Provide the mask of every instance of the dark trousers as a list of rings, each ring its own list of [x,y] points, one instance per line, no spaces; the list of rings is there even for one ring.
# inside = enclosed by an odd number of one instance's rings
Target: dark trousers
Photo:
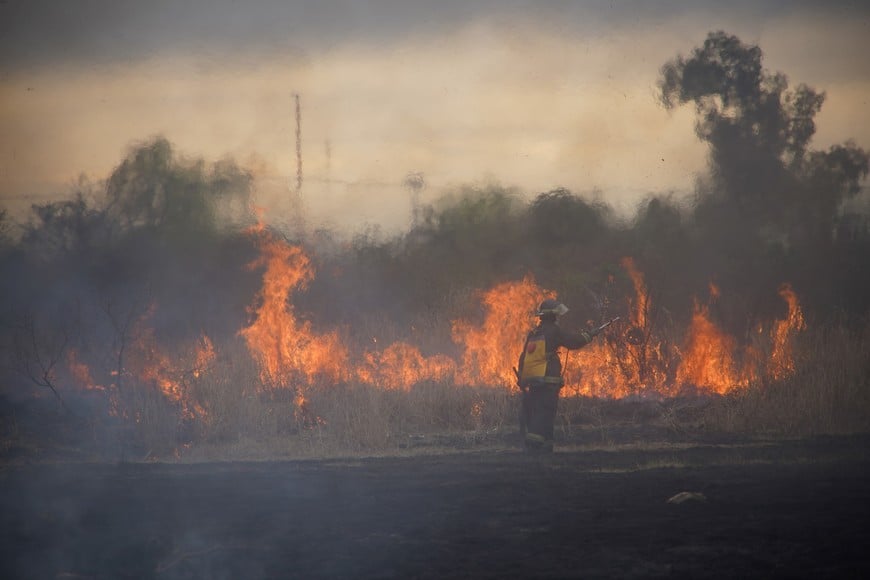
[[[554,434],[554,423],[557,409],[560,386],[555,385],[534,385],[527,388],[523,394],[520,424],[527,448],[536,448],[540,447],[552,449]]]

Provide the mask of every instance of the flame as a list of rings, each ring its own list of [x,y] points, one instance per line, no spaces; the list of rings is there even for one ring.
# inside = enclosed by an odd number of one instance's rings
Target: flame
[[[267,226],[265,220],[266,208],[255,204],[251,204],[250,209],[251,213],[256,217],[255,223],[245,228],[244,233],[250,235],[263,234],[266,232]]]
[[[156,305],[152,304],[146,312],[137,320],[132,334],[135,338],[130,347],[127,362],[130,368],[129,373],[145,383],[155,386],[163,396],[180,407],[183,418],[202,417],[206,415],[205,410],[191,398],[185,379],[187,374],[199,379],[215,357],[214,348],[209,338],[204,335],[200,338],[199,344],[191,357],[194,361],[193,368],[186,370],[182,362],[185,358],[184,353],[176,360],[158,347],[153,328],[146,324],[156,310]],[[81,360],[77,349],[70,349],[67,354],[67,368],[78,387],[91,392],[96,391],[108,393],[109,415],[127,417],[127,413],[123,411],[117,385],[113,383],[107,387],[95,383],[89,366]],[[110,371],[110,376],[118,376],[117,369]]]
[[[101,385],[96,384],[92,376],[89,366],[80,360],[77,349],[72,348],[67,351],[66,361],[69,372],[78,386],[88,391],[105,391],[105,387]]]
[[[735,360],[737,349],[737,340],[723,332],[710,320],[709,308],[701,305],[696,300],[690,326],[685,341],[682,360],[676,375],[677,383],[703,388],[722,395],[738,387],[745,387],[754,376],[752,369],[746,368],[738,373]],[[718,289],[712,296],[718,296]]]
[[[602,337],[580,350],[565,355],[564,374],[567,388],[566,395],[578,395],[608,398],[622,398],[635,395],[671,395],[677,390],[674,384],[669,378],[671,365],[669,362],[664,344],[656,340],[648,340],[640,344],[628,344],[624,340]]]
[[[375,348],[354,356],[342,342],[337,331],[314,333],[310,322],[298,319],[292,300],[294,292],[304,288],[315,277],[311,263],[301,247],[288,244],[259,229],[261,256],[250,267],[264,267],[263,282],[251,324],[240,331],[250,352],[260,365],[262,384],[271,388],[290,388],[296,391],[296,410],[310,423],[315,415],[308,410],[304,389],[319,380],[331,383],[353,380],[390,390],[407,390],[417,383],[428,380],[514,388],[516,380],[513,372],[524,338],[535,323],[534,318],[517,314],[532,311],[542,299],[554,297],[556,293],[540,288],[529,275],[520,281],[505,282],[479,294],[485,317],[479,325],[467,320],[454,320],[451,325],[452,341],[463,350],[457,360],[442,354],[424,356],[416,345],[399,341],[380,349],[376,338],[371,338]],[[723,394],[746,386],[765,373],[775,376],[794,371],[789,337],[804,324],[796,296],[787,285],[779,293],[789,305],[788,319],[774,323],[771,334],[773,356],[763,365],[757,347],[740,347],[737,340],[720,329],[713,320],[709,307],[695,301],[690,324],[681,341],[666,340],[650,315],[652,305],[644,276],[629,256],[620,262],[633,283],[634,295],[627,299],[628,321],[635,340],[626,340],[622,331],[609,338],[605,336],[565,359],[566,394],[617,398],[640,395],[673,396],[688,386],[704,391]],[[719,287],[709,283],[710,304],[721,298]]]
[[[320,334],[313,332],[310,322],[298,320],[291,299],[294,292],[304,288],[314,278],[313,268],[301,247],[290,245],[261,231],[261,256],[249,267],[265,267],[262,288],[258,296],[259,306],[251,308],[254,320],[240,332],[261,369],[261,382],[273,388],[294,388],[298,393],[318,379],[333,383],[354,379],[386,389],[409,389],[413,384],[426,380],[443,381],[452,377],[466,384],[479,384],[510,387],[516,383],[512,368],[516,363],[516,355],[534,322],[528,317],[517,316],[518,311],[531,311],[543,299],[555,295],[539,288],[529,276],[521,281],[502,284],[480,295],[486,312],[480,327],[461,320],[452,322],[452,338],[465,349],[460,364],[443,353],[425,357],[416,346],[403,342],[396,342],[380,350],[366,351],[355,363],[336,330]]]
[[[649,295],[642,275],[636,267],[634,261],[631,257],[626,257],[621,260],[621,264],[632,280],[634,286],[636,298],[634,302],[631,317],[632,326],[642,329],[647,329],[648,325],[647,315],[649,310]]]
[[[522,316],[523,312],[531,312],[544,298],[554,298],[556,294],[540,289],[530,276],[526,276],[522,281],[502,283],[481,295],[486,312],[483,324],[477,327],[466,321],[454,321],[452,327],[453,341],[465,347],[456,380],[465,384],[502,385],[511,388],[516,384],[516,378],[512,370],[518,361],[518,354],[528,333],[534,327],[535,321],[529,316]]]
[[[250,268],[265,267],[262,289],[258,297],[260,306],[250,308],[255,318],[250,325],[240,331],[252,355],[260,364],[262,385],[274,388],[302,388],[302,383],[311,383],[319,377],[336,383],[348,377],[347,365],[348,354],[336,331],[323,334],[314,334],[310,321],[298,321],[290,298],[295,290],[304,288],[313,278],[313,269],[308,258],[300,247],[287,244],[265,232],[261,236],[261,257],[250,264]]]
[[[356,376],[361,382],[375,385],[392,390],[408,390],[411,386],[424,380],[442,381],[453,375],[456,369],[455,361],[445,355],[437,355],[430,357],[423,356],[417,347],[403,342],[395,342],[380,352],[365,352],[362,363],[356,368]]]
[[[725,334],[710,321],[708,308],[702,307],[696,303],[691,325],[688,333],[682,362],[677,373],[677,382],[705,388],[720,394],[725,394],[735,389],[747,387],[751,383],[765,377],[775,380],[784,378],[795,372],[792,346],[794,334],[805,329],[805,324],[797,297],[789,285],[785,283],[780,289],[779,294],[788,304],[788,314],[786,319],[774,321],[769,337],[771,345],[771,355],[765,364],[758,349],[750,344],[740,350],[734,338]],[[711,284],[711,300],[719,296],[718,289]],[[738,364],[738,355],[743,359],[743,365]]]
[[[90,368],[85,362],[81,360],[78,350],[74,348],[71,348],[67,351],[66,360],[67,367],[74,382],[76,387],[83,390],[88,393],[98,393],[107,397],[107,407],[108,415],[112,417],[118,417],[122,416],[120,400],[117,389],[113,383],[107,387],[96,383]]]
[[[785,284],[780,290],[780,295],[788,305],[788,316],[783,320],[774,321],[769,338],[773,352],[765,365],[758,349],[753,344],[740,348],[737,340],[723,331],[713,322],[709,308],[695,300],[691,321],[679,348],[668,344],[658,333],[648,317],[651,305],[643,277],[630,258],[621,261],[633,283],[635,295],[628,303],[633,332],[638,339],[634,344],[619,338],[596,342],[565,358],[566,395],[581,395],[616,398],[639,394],[654,394],[658,396],[675,396],[686,386],[720,395],[745,387],[764,376],[779,379],[794,372],[792,345],[794,333],[804,329],[805,325],[796,294]],[[721,297],[720,289],[711,282],[709,286],[711,304]]]
[[[634,296],[627,299],[628,319],[628,329],[621,334],[632,334],[634,340],[608,340],[606,335],[577,352],[565,356],[564,372],[567,388],[565,394],[615,398],[652,393],[664,395],[676,390],[673,381],[669,380],[671,365],[669,361],[671,357],[662,340],[655,336],[650,317],[651,302],[644,278],[631,257],[624,257],[620,263],[632,281]]]
[[[128,361],[132,373],[140,380],[153,385],[170,401],[178,405],[184,418],[204,417],[207,413],[203,407],[192,398],[186,381],[187,375],[197,377],[214,355],[213,348],[208,337],[203,336],[192,356],[186,356],[188,353],[183,348],[181,357],[174,359],[159,347],[153,327],[147,324],[156,311],[156,304],[152,303],[148,310],[138,320],[133,334],[136,338],[132,344]],[[196,362],[192,365],[185,365],[183,361],[191,359]]]
[[[382,389],[406,391],[424,380],[515,389],[516,379],[513,371],[526,335],[537,322],[528,314],[543,300],[557,295],[538,286],[531,276],[497,285],[478,294],[484,314],[481,323],[460,319],[451,322],[451,338],[461,353],[456,359],[444,354],[424,355],[416,345],[400,341],[381,347],[373,336],[373,348],[352,354],[337,330],[315,331],[311,322],[298,315],[292,298],[315,278],[314,267],[302,248],[275,237],[260,219],[246,231],[256,238],[261,255],[248,268],[263,269],[262,286],[249,309],[250,323],[238,331],[259,368],[261,385],[276,400],[293,400],[296,423],[306,429],[326,423],[312,410],[307,389],[317,383],[334,384],[353,380]],[[694,299],[690,323],[682,336],[667,336],[659,326],[643,274],[630,256],[620,262],[632,283],[634,294],[626,299],[627,318],[584,348],[564,357],[565,396],[581,395],[616,399],[637,395],[676,396],[685,386],[723,395],[762,379],[779,380],[795,372],[794,337],[806,327],[797,295],[787,283],[778,292],[789,308],[786,318],[773,321],[768,334],[760,324],[757,344],[744,346],[717,326],[710,305],[721,298],[721,290],[711,281],[707,306]],[[173,356],[156,341],[155,329],[147,324],[157,309],[154,303],[135,325],[123,375],[137,377],[142,384],[153,385],[166,399],[178,406],[184,418],[206,419],[207,412],[193,397],[192,381],[202,379],[216,359],[214,344],[204,333],[192,346],[173,349]],[[118,415],[119,395],[116,384],[98,385],[75,349],[68,350],[66,362],[70,375],[83,390],[108,392],[113,415]],[[485,411],[484,402],[478,399],[471,404],[470,418],[481,421]],[[633,333],[635,340],[626,340],[626,331]],[[760,355],[769,346],[770,357]]]
[[[319,334],[313,332],[310,322],[298,320],[291,299],[294,292],[305,287],[313,278],[313,268],[301,247],[287,244],[265,232],[261,238],[261,256],[250,267],[265,267],[262,288],[258,296],[260,306],[252,307],[254,321],[240,332],[261,369],[261,382],[274,388],[293,388],[298,392],[319,379],[332,383],[354,379],[386,389],[409,389],[413,384],[426,380],[444,381],[452,377],[467,384],[478,384],[511,386],[516,382],[511,369],[516,363],[516,354],[533,323],[528,317],[517,317],[517,311],[531,311],[539,301],[554,294],[541,290],[530,277],[518,282],[504,283],[481,295],[487,316],[480,328],[466,321],[454,321],[452,328],[453,341],[465,347],[460,365],[443,353],[425,357],[416,346],[403,342],[396,342],[378,351],[366,351],[355,363],[336,331]]]
[[[792,340],[795,333],[804,330],[806,326],[797,296],[788,284],[783,284],[779,290],[779,294],[787,303],[788,309],[787,318],[775,322],[771,330],[773,344],[767,372],[773,379],[780,379],[793,373],[794,367]]]

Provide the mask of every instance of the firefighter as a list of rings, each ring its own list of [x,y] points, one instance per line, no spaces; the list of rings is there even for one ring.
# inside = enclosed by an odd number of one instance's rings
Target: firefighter
[[[540,320],[538,326],[528,334],[517,368],[518,384],[522,393],[522,403],[520,421],[520,431],[524,438],[524,444],[527,451],[548,453],[553,451],[554,423],[560,390],[564,383],[558,348],[578,349],[590,343],[601,329],[571,333],[561,329],[556,320],[568,311],[564,304],[554,299],[547,299],[542,302],[535,314]]]

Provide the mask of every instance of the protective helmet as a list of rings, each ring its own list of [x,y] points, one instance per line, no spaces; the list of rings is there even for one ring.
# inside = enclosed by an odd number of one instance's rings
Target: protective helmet
[[[557,316],[561,316],[568,312],[568,308],[560,302],[554,299],[545,299],[540,305],[535,315],[539,317],[550,314]]]

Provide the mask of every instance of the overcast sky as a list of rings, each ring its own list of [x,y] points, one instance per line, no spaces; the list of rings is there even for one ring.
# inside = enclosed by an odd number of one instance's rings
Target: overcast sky
[[[278,221],[296,169],[293,93],[301,95],[305,203],[314,222],[354,231],[372,222],[391,228],[407,226],[410,201],[400,182],[411,171],[425,174],[427,202],[458,184],[501,183],[531,195],[560,186],[579,192],[599,191],[605,201],[629,209],[649,192],[690,192],[696,174],[704,169],[706,150],[693,134],[691,109],[667,112],[656,103],[655,86],[662,63],[701,44],[709,31],[722,29],[762,48],[765,68],[786,73],[792,85],[803,82],[827,93],[813,146],[821,148],[853,138],[859,146],[870,149],[870,10],[861,2],[623,2],[452,0],[259,1],[0,0],[0,197],[13,211],[53,194],[64,194],[80,173],[95,181],[106,178],[133,144],[164,134],[182,154],[212,161],[229,156],[258,174],[258,199]]]

